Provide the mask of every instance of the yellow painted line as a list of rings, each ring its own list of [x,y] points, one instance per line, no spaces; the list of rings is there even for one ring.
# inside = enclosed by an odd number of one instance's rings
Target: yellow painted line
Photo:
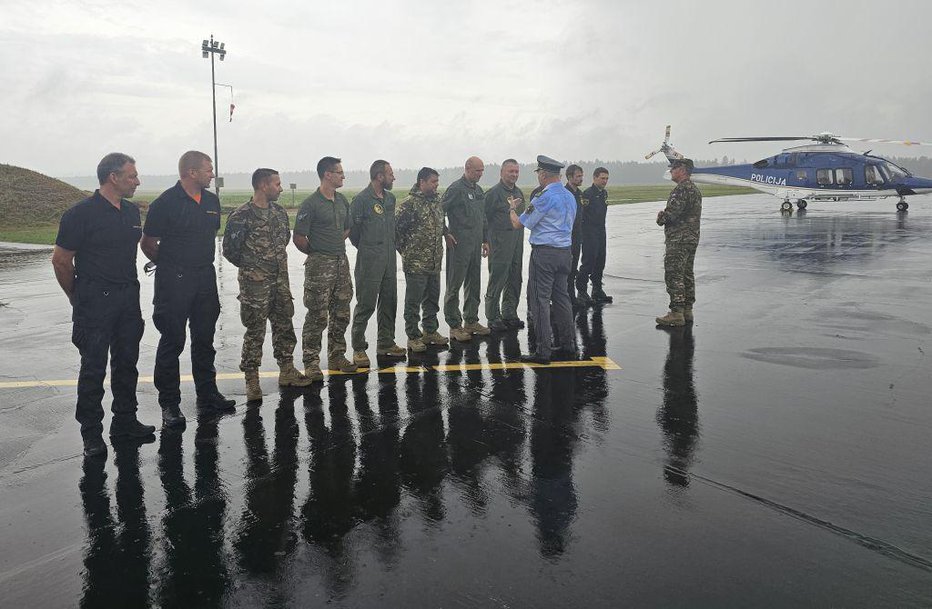
[[[598,367],[608,370],[621,370],[623,368],[607,357],[593,357],[589,360],[575,361],[555,361],[547,365],[518,362],[493,362],[474,364],[456,364],[412,367],[408,366],[391,366],[375,370],[378,374],[417,373],[430,370],[441,372],[458,372],[488,370],[503,370],[528,368],[565,368]],[[0,389],[34,388],[43,387],[77,387],[77,379],[58,380],[6,381],[0,382]],[[235,373],[220,373],[216,375],[217,380],[240,380],[244,375],[240,372]],[[337,376],[367,373],[372,369],[361,368],[359,373],[344,373],[339,371],[323,370],[326,376]],[[261,378],[274,378],[278,376],[278,372],[266,371],[258,373]],[[138,383],[153,383],[153,376],[139,376]],[[181,375],[181,382],[192,382],[194,377],[190,375]]]

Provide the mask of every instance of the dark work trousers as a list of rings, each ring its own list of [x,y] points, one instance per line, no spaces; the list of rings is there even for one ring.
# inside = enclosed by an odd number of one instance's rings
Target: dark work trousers
[[[536,336],[536,353],[543,357],[550,357],[552,343],[556,342],[558,347],[569,350],[575,349],[575,328],[570,300],[566,289],[572,256],[570,248],[557,248],[548,246],[532,245],[527,292],[527,301]],[[550,332],[554,334],[552,342]]]
[[[568,277],[567,287],[570,300],[571,306],[575,307],[577,302],[575,282],[577,278],[581,248],[581,244],[579,240],[575,238],[572,240],[571,253],[572,257],[570,271]]]
[[[594,292],[602,289],[603,273],[606,262],[606,233],[604,229],[600,231],[589,231],[583,233],[582,242],[582,260],[576,282],[577,287],[580,291],[587,289],[587,283],[591,281]]]
[[[160,264],[157,268],[155,278],[153,322],[161,334],[156,354],[154,382],[159,394],[159,402],[162,407],[179,406],[181,401],[180,386],[179,357],[185,347],[186,325],[190,324],[192,370],[197,396],[206,396],[216,392],[215,350],[213,344],[216,323],[220,311],[215,272],[213,265],[185,269]]]
[[[139,301],[139,287],[137,283],[117,285],[98,284],[78,279],[75,284],[73,296],[73,330],[72,341],[79,351],[81,360],[77,389],[76,419],[80,423],[82,437],[89,438],[102,433],[104,384],[109,353],[110,358],[112,403],[111,409],[115,417],[135,417],[138,403],[136,393],[138,374],[137,366],[140,342],[144,328]]]

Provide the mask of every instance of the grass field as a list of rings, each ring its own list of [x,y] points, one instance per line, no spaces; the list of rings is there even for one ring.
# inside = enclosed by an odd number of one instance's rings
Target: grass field
[[[608,186],[609,195],[608,200],[609,205],[635,203],[651,201],[664,201],[672,188],[672,184]],[[0,241],[23,243],[53,244],[57,233],[57,224],[22,228],[8,228],[0,226]],[[252,196],[250,191],[222,191],[221,204],[225,212],[220,230],[224,230],[227,212],[246,202]],[[699,185],[700,189],[705,197],[746,194],[755,193],[753,189],[714,185]],[[285,191],[279,202],[287,208],[292,216],[297,212],[297,206],[314,191],[296,191],[294,208],[290,191]],[[133,200],[140,203],[148,204],[158,196],[158,192],[138,192]],[[359,189],[344,189],[340,191],[350,200]],[[522,185],[522,189],[527,195],[533,187]],[[404,191],[395,191],[396,196],[403,196]]]

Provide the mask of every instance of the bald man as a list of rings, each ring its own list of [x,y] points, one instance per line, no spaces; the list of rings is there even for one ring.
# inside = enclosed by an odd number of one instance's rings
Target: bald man
[[[481,258],[489,255],[488,225],[484,207],[484,193],[478,183],[484,171],[484,164],[480,158],[473,156],[466,160],[463,177],[451,184],[442,196],[442,206],[448,222],[446,235],[447,249],[446,290],[444,300],[444,314],[451,331],[451,339],[465,343],[471,340],[473,335],[489,335],[491,330],[479,323],[478,314],[480,299]],[[463,311],[459,306],[459,292],[462,287],[464,294]]]

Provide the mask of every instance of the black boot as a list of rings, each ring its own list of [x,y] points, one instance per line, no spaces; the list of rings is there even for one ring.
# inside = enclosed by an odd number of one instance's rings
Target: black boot
[[[599,304],[609,304],[613,302],[613,297],[609,296],[605,293],[601,287],[598,287],[593,289],[592,299],[594,303]]]
[[[83,446],[84,444],[83,454],[85,458],[104,457],[106,456],[108,450],[100,432],[83,438]]]
[[[236,402],[235,400],[227,398],[217,391],[197,397],[197,406],[201,408],[211,408],[223,412],[231,411],[235,410]]]
[[[167,428],[184,427],[186,424],[186,418],[180,411],[179,406],[175,405],[173,406],[166,406],[162,407],[162,422],[163,428]]]
[[[142,424],[134,415],[130,416],[120,417],[115,416],[111,423],[109,434],[112,440],[122,438],[144,438],[153,435],[155,431],[155,426]]]
[[[591,306],[593,303],[593,299],[589,295],[585,287],[581,288],[577,287],[577,302],[579,308],[585,308]]]

